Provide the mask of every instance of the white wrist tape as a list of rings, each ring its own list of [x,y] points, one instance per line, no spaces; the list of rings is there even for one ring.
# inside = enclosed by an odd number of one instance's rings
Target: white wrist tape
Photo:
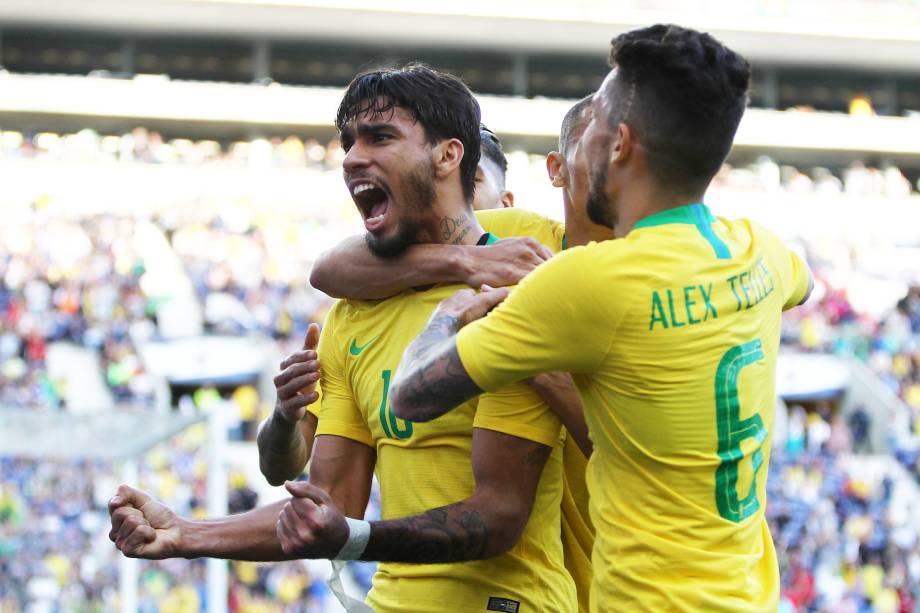
[[[367,546],[370,535],[370,522],[345,517],[349,530],[349,535],[347,540],[334,559],[337,560],[357,560],[364,552]]]

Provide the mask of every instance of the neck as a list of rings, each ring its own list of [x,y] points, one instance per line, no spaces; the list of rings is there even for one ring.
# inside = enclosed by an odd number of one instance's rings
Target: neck
[[[584,214],[580,215],[575,208],[567,191],[563,192],[565,230],[567,247],[585,245],[591,242],[599,242],[615,238],[613,230],[593,223]]]
[[[635,183],[629,191],[625,190],[620,198],[619,217],[618,222],[614,228],[615,237],[620,238],[626,236],[639,221],[653,214],[670,209],[694,203],[702,202],[704,193],[670,191],[647,184],[643,185]]]
[[[421,242],[429,243],[467,245],[476,244],[479,239],[484,232],[473,212],[472,207],[461,198],[454,198],[448,201],[439,200],[430,213],[421,223]]]

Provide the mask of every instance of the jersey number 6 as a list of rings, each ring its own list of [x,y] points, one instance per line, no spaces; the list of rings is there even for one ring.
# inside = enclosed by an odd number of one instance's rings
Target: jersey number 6
[[[741,372],[745,367],[763,360],[764,356],[761,340],[758,339],[733,347],[724,354],[718,366],[715,381],[715,390],[718,442],[718,454],[721,461],[715,476],[715,490],[717,507],[721,516],[738,524],[761,508],[757,495],[757,473],[763,462],[762,445],[767,436],[761,417],[757,412],[746,419],[740,419],[740,406],[738,390],[738,380]],[[753,478],[747,494],[741,499],[738,494],[738,466],[743,457],[742,442],[753,437],[756,448],[751,456]]]

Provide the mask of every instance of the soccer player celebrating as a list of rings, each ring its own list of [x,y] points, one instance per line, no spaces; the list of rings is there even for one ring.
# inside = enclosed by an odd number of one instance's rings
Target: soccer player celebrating
[[[563,189],[563,207],[566,224],[573,231],[567,236],[565,225],[528,211],[507,212],[479,211],[476,218],[503,236],[526,234],[535,237],[556,253],[569,245],[574,246],[613,238],[613,230],[584,219],[584,202],[587,197],[587,169],[583,151],[578,142],[587,124],[591,97],[578,101],[566,114],[560,130],[559,151],[551,152],[547,158],[547,169],[553,185]],[[562,538],[565,565],[575,581],[580,611],[588,611],[591,577],[591,552],[595,538],[587,507],[588,501],[585,471],[590,448],[580,402],[570,376],[564,373],[545,373],[528,381],[570,429],[563,450],[564,482],[561,512]],[[416,265],[411,282],[404,282],[403,291],[417,285],[436,283],[437,277],[427,275],[434,265],[418,260],[428,258],[450,258],[450,244],[412,245],[399,259],[376,257],[362,244],[347,238],[342,247],[336,248],[336,259],[323,257],[314,271],[318,289],[327,290],[324,280],[334,278],[339,286],[349,287],[347,297],[353,299],[371,298],[384,289],[392,291],[393,279],[403,279],[402,267],[409,265],[405,260],[412,256]],[[501,152],[500,142],[490,131],[482,129],[483,157]],[[302,445],[291,445],[282,439],[274,449],[264,449],[260,443],[260,454],[294,454]],[[475,208],[480,197],[480,178],[484,165],[481,159],[477,174]],[[500,208],[500,200],[491,205],[482,208]],[[304,464],[300,464],[293,475],[299,474]],[[282,458],[278,463],[282,467],[286,463]]]
[[[593,557],[592,610],[776,611],[779,593],[778,565],[764,514],[781,312],[806,300],[812,281],[807,266],[772,234],[752,222],[715,219],[701,199],[727,154],[745,107],[750,74],[747,61],[706,34],[674,26],[659,25],[626,33],[613,40],[610,72],[591,102],[591,120],[581,139],[589,165],[589,189],[585,211],[590,220],[614,230],[617,239],[565,251],[534,271],[499,307],[484,315],[508,295],[506,290],[463,291],[442,303],[401,361],[391,392],[393,414],[417,424],[441,415],[469,397],[548,370],[573,372],[595,449],[588,467],[591,514],[597,534]]]
[[[426,290],[410,290],[383,301],[339,301],[330,313],[316,349],[322,365],[322,406],[312,450],[311,483],[287,483],[292,499],[238,516],[196,523],[182,519],[144,494],[123,485],[111,503],[112,538],[123,553],[141,557],[204,556],[267,560],[295,557],[382,560],[367,600],[376,611],[415,611],[468,610],[569,612],[576,608],[575,586],[563,565],[559,518],[562,482],[560,421],[529,387],[518,383],[472,402],[442,419],[422,426],[394,418],[388,406],[390,378],[408,341],[421,329],[437,304],[457,287],[441,286]],[[365,221],[368,245],[377,254],[397,254],[414,242],[485,244],[497,239],[480,227],[470,207],[479,152],[479,107],[466,86],[451,76],[418,66],[360,74],[348,88],[336,119],[347,154],[343,165],[346,182]],[[380,479],[383,521],[371,523],[350,519],[364,515],[373,469]],[[436,564],[460,561],[467,564],[442,566]]]

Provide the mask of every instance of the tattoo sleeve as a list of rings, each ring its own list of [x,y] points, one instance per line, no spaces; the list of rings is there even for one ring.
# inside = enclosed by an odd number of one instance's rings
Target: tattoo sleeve
[[[392,393],[392,411],[397,417],[418,422],[430,421],[448,412],[467,400],[483,392],[470,377],[462,363],[456,347],[456,334],[459,328],[458,318],[445,314],[436,312],[425,328],[408,347],[397,370]]]
[[[472,456],[475,490],[466,500],[434,509],[409,517],[372,523],[369,543],[362,559],[371,560],[416,563],[440,563],[482,559],[502,554],[515,545],[523,532],[530,516],[541,474],[553,448],[531,441],[486,429],[474,428]]]
[[[434,563],[483,559],[489,551],[491,531],[486,521],[478,510],[470,509],[467,500],[451,505],[431,510],[419,515],[394,520],[371,522],[371,538],[361,559],[411,563]]]

